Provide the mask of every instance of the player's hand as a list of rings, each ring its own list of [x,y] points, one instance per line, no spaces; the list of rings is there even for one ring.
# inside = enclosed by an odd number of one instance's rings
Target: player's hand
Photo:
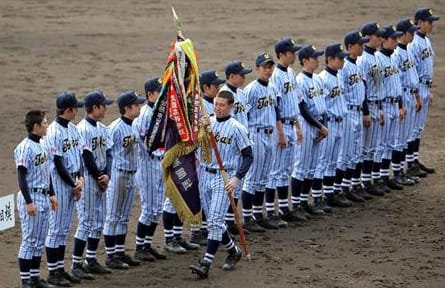
[[[211,122],[210,123],[210,118],[207,114],[207,116],[203,116],[200,120],[201,125],[205,127],[206,127],[210,126]]]
[[[380,126],[383,126],[385,123],[384,112],[383,110],[379,110],[379,122]]]
[[[422,102],[420,98],[421,97],[416,97],[415,110],[416,112],[420,112],[422,108]]]
[[[229,193],[234,193],[235,190],[240,180],[235,176],[236,177],[233,177],[226,183],[225,188],[226,192]]]
[[[49,199],[51,204],[51,208],[54,212],[55,211],[57,210],[59,206],[57,198],[54,194],[52,197],[51,195]]]
[[[37,208],[34,203],[28,203],[30,204],[26,204],[26,210],[28,215],[31,216],[36,216],[37,212]]]
[[[315,140],[317,141],[315,142],[318,142],[324,139],[328,134],[328,128],[323,125],[320,129],[317,137]]]
[[[363,118],[363,125],[365,128],[369,128],[371,125],[371,116],[369,115],[364,115]]]
[[[72,188],[72,193],[75,201],[77,201],[79,200],[81,196],[81,192],[83,187],[83,178],[80,177],[75,184],[75,187]]]
[[[434,93],[430,92],[429,99],[429,105],[432,105],[433,101],[433,94]]]
[[[99,187],[102,192],[105,192],[107,189],[109,181],[109,178],[107,174],[102,174],[104,175],[99,176],[97,180]]]
[[[278,144],[281,149],[287,148],[288,144],[288,140],[285,134],[283,133],[278,133]]]
[[[403,107],[399,109],[399,118],[401,121],[405,119],[406,115],[406,111],[405,107]]]
[[[300,145],[303,143],[304,135],[303,137],[303,132],[301,128],[299,130],[297,127],[296,131],[297,135],[297,144]]]

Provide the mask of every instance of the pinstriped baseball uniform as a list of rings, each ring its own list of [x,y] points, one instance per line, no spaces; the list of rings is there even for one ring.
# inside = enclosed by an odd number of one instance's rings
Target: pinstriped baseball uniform
[[[274,189],[277,187],[288,186],[289,179],[295,159],[297,151],[296,146],[296,130],[293,122],[298,119],[299,111],[298,105],[302,99],[301,91],[300,93],[297,88],[296,75],[294,71],[291,67],[284,67],[279,64],[277,64],[273,72],[270,82],[278,91],[277,98],[278,106],[283,124],[283,132],[288,140],[288,146],[285,148],[280,148],[278,144],[278,137],[275,135],[275,144],[272,169],[266,187]]]
[[[229,91],[233,93],[234,97],[234,101],[232,113],[232,116],[237,120],[245,127],[247,128],[248,126],[247,114],[249,110],[249,106],[247,105],[245,92],[242,88],[238,88],[234,89],[234,87],[230,87],[228,83],[225,83],[220,89],[220,91]]]
[[[402,90],[401,86],[397,59],[391,56],[393,51],[382,48],[376,53],[376,57],[382,68],[383,79],[382,86],[382,92],[384,99],[382,104],[385,117],[385,123],[382,129],[382,136],[381,143],[377,151],[377,159],[392,159],[392,151],[395,147],[395,141],[397,137],[399,129],[399,108],[398,101],[402,95]]]
[[[274,141],[273,131],[276,124],[276,117],[275,106],[277,105],[276,98],[278,91],[273,85],[267,82],[257,79],[248,84],[244,90],[247,98],[247,104],[251,107],[248,113],[248,123],[249,135],[253,142],[253,150],[254,160],[246,176],[242,190],[254,195],[256,191],[264,192],[267,184],[267,178],[272,168]]]
[[[131,120],[124,117],[120,117],[111,123],[108,127],[110,136],[112,139],[112,156],[113,158],[110,183],[106,192],[107,210],[104,231],[104,235],[121,235],[126,233],[132,205],[134,200],[135,192],[135,175],[137,168],[137,163],[139,143],[139,134],[132,126]]]
[[[392,57],[397,58],[396,63],[399,64],[398,68],[400,72],[400,77],[402,88],[403,98],[403,102],[407,112],[405,120],[401,123],[396,145],[396,150],[401,151],[407,147],[407,142],[414,141],[415,139],[414,135],[415,119],[416,115],[415,106],[416,102],[415,95],[411,92],[419,88],[419,79],[414,63],[414,57],[411,50],[407,50],[407,46],[399,43]]]
[[[414,36],[413,42],[408,45],[408,49],[414,57],[414,65],[416,68],[419,79],[419,93],[423,101],[422,104],[422,108],[420,112],[415,115],[417,115],[416,119],[415,138],[420,138],[421,135],[424,129],[428,111],[429,107],[429,98],[431,91],[431,89],[428,84],[428,81],[432,81],[433,77],[434,65],[434,60],[435,54],[431,43],[429,38],[418,31]]]
[[[149,155],[144,145],[147,136],[146,133],[149,127],[153,112],[153,108],[147,104],[141,108],[140,115],[133,122],[133,126],[138,132],[140,139],[140,144],[136,180],[138,186],[140,190],[141,204],[141,214],[138,221],[145,225],[149,225],[152,223],[158,223],[162,213],[164,194],[164,188],[162,178],[162,165],[163,151],[159,149],[153,152],[153,155]]]
[[[318,135],[319,129],[309,124],[301,115],[299,118],[305,136],[302,145],[297,147],[299,158],[296,159],[293,169],[292,177],[299,180],[310,179],[314,177],[315,170],[319,155],[321,142],[314,142]],[[317,119],[320,121],[326,111],[326,107],[322,82],[318,75],[309,73],[303,71],[296,76],[297,84],[303,94],[304,100],[308,107],[309,112]]]
[[[60,246],[66,245],[66,237],[69,233],[71,229],[75,205],[72,189],[61,177],[57,171],[54,162],[54,156],[59,156],[63,158],[63,164],[67,171],[71,174],[73,179],[78,177],[82,167],[82,159],[81,155],[84,142],[75,125],[69,121],[65,127],[58,118],[49,125],[45,139],[45,143],[49,150],[52,183],[59,203],[59,209],[50,212],[49,227],[48,236],[45,245],[51,248],[56,248]]]
[[[382,70],[375,56],[376,50],[368,46],[364,46],[364,50],[362,56],[358,57],[357,64],[363,72],[363,78],[366,82],[366,93],[368,101],[368,105],[371,118],[371,124],[369,128],[364,127],[363,143],[364,141],[363,156],[364,160],[369,161],[374,161],[379,162],[375,158],[376,150],[381,141],[381,134],[382,130],[379,121],[379,103],[383,100],[382,87]]]
[[[222,235],[226,230],[224,222],[224,218],[229,205],[229,200],[227,194],[224,189],[224,182],[219,171],[219,167],[212,149],[212,162],[206,166],[213,171],[203,172],[202,179],[199,184],[202,207],[207,216],[208,228],[208,239],[222,241]],[[223,121],[219,121],[212,115],[211,120],[212,128],[221,157],[229,178],[235,175],[236,170],[239,166],[242,150],[252,145],[247,135],[247,131],[245,127],[235,119],[231,117],[227,120]]]
[[[363,129],[362,112],[361,110],[365,95],[365,89],[362,72],[353,58],[346,57],[343,69],[339,70],[340,77],[343,79],[345,100],[348,111],[346,114],[344,121],[344,138],[343,147],[339,157],[337,167],[342,170],[347,170],[345,168],[354,169],[356,164],[359,162],[362,154],[363,144],[362,146]]]
[[[213,116],[214,112],[214,107],[213,98],[211,103],[209,98],[208,100],[205,96],[203,99],[203,103],[207,112],[209,116]]]
[[[335,171],[339,154],[343,146],[344,125],[343,120],[348,112],[344,98],[344,84],[338,73],[331,69],[327,68],[319,74],[319,76],[323,84],[324,97],[326,106],[327,121],[329,132],[325,140],[323,141],[318,162],[315,173],[315,178],[321,179],[325,176],[331,177],[335,176]]]
[[[48,196],[42,192],[49,189],[50,181],[50,168],[48,160],[48,153],[47,148],[43,145],[42,141],[38,142],[28,137],[21,141],[14,151],[14,159],[17,168],[21,166],[27,168],[26,178],[32,203],[36,206],[37,212],[35,216],[28,216],[26,208],[26,202],[21,192],[17,195],[17,207],[21,223],[21,235],[22,239],[18,256],[18,258],[25,259],[31,259],[34,257],[40,257],[44,245],[48,230],[50,208]]]
[[[88,169],[84,169],[84,177],[85,181],[81,199],[76,204],[77,211],[79,222],[75,236],[78,239],[86,241],[88,237],[98,239],[101,235],[105,220],[105,216],[106,194],[100,191],[96,178],[88,172]],[[107,128],[104,124],[95,121],[89,118],[84,118],[78,123],[77,128],[84,142],[83,144],[84,150],[90,151],[93,155],[97,166],[100,171],[106,170],[106,151],[112,147],[112,140],[109,136]]]

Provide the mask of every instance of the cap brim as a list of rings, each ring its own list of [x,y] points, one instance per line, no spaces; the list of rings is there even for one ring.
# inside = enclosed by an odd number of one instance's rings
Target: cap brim
[[[413,32],[417,31],[420,27],[416,25],[412,25],[408,30],[408,31]]]
[[[256,66],[264,66],[269,63],[275,64],[276,63],[272,60],[274,59],[267,59],[263,61]]]
[[[430,16],[425,20],[430,21],[436,21],[440,19],[440,17],[433,15]]]
[[[318,57],[323,55],[324,53],[324,51],[314,51],[314,54],[313,52],[312,57]]]
[[[142,97],[138,96],[137,97],[134,103],[135,104],[141,104],[145,103],[146,99]]]
[[[294,45],[293,50],[292,52],[296,52],[300,50],[302,47],[301,45]]]
[[[379,37],[381,37],[384,33],[385,31],[381,29],[379,29],[372,35],[375,35]]]
[[[250,68],[243,68],[242,72],[241,70],[239,74],[244,75],[251,73],[253,70]]]
[[[388,38],[397,38],[403,35],[404,33],[400,31],[395,31],[395,32],[391,34]]]
[[[114,101],[112,99],[106,98],[103,104],[106,105],[110,105],[114,103]]]
[[[79,108],[84,107],[85,103],[84,101],[78,100],[77,101],[74,107]]]
[[[349,56],[349,52],[348,54],[346,51],[343,51],[336,53],[335,57],[341,58],[345,58],[345,57]]]
[[[226,82],[224,81],[226,80],[219,78],[216,79],[209,84],[217,85],[220,85]]]

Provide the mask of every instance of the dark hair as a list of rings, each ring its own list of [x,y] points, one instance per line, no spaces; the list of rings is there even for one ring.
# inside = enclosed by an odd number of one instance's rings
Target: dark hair
[[[126,111],[125,108],[126,107],[128,106],[123,106],[125,107],[119,107],[119,113],[122,115],[124,115]]]
[[[88,114],[93,112],[93,107],[94,105],[90,106],[85,106],[85,110],[87,114],[88,112]]]
[[[63,114],[64,114],[65,110],[69,109],[67,108],[57,108],[56,111],[56,115],[59,116]]]
[[[232,92],[225,90],[219,92],[218,93],[216,96],[216,97],[222,98],[227,100],[229,104],[233,104],[234,102],[234,96]]]
[[[28,132],[29,133],[31,133],[35,124],[36,124],[40,125],[44,119],[46,114],[46,112],[39,110],[32,110],[28,112],[25,117],[25,125]]]

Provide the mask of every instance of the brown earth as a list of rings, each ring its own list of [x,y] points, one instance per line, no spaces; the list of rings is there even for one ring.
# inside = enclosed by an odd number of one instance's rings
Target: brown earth
[[[239,59],[252,66],[256,54],[262,51],[273,52],[273,43],[282,36],[292,36],[303,44],[311,42],[321,48],[332,41],[341,41],[345,33],[368,21],[377,20],[382,24],[393,23],[406,16],[411,16],[419,4],[414,0],[398,1],[339,1],[304,0],[298,1],[204,1],[133,1],[1,0],[0,5],[0,89],[2,104],[0,108],[2,136],[0,140],[0,196],[17,192],[12,150],[26,133],[23,127],[23,115],[31,108],[46,109],[54,116],[54,101],[56,93],[67,89],[75,91],[80,97],[90,89],[100,88],[113,98],[125,89],[134,89],[141,92],[144,79],[162,73],[169,45],[175,36],[175,28],[171,19],[170,4],[174,4],[183,24],[184,31],[194,42],[200,56],[201,70],[213,68],[221,72],[228,60]],[[171,256],[169,260],[113,274],[76,287],[383,287],[445,287],[445,234],[443,181],[444,163],[443,128],[445,100],[441,96],[445,91],[444,61],[445,45],[443,20],[438,22],[431,37],[437,54],[435,71],[434,100],[422,146],[422,160],[436,168],[436,172],[414,188],[406,189],[346,210],[335,210],[333,214],[313,221],[305,225],[249,238],[253,260],[241,262],[235,271],[227,273],[219,268],[224,258],[224,253],[218,253],[209,280],[196,282],[188,270],[188,265],[200,258],[204,250],[185,256]],[[18,287],[19,279],[16,257],[20,240],[19,222],[15,228],[0,233],[0,287]],[[135,220],[140,212],[137,199],[127,245],[130,250],[134,248]],[[436,13],[445,18],[444,0],[429,0],[423,4],[434,8]],[[112,106],[104,122],[108,123],[117,116],[117,109]],[[158,230],[156,244],[161,246],[162,236]]]

